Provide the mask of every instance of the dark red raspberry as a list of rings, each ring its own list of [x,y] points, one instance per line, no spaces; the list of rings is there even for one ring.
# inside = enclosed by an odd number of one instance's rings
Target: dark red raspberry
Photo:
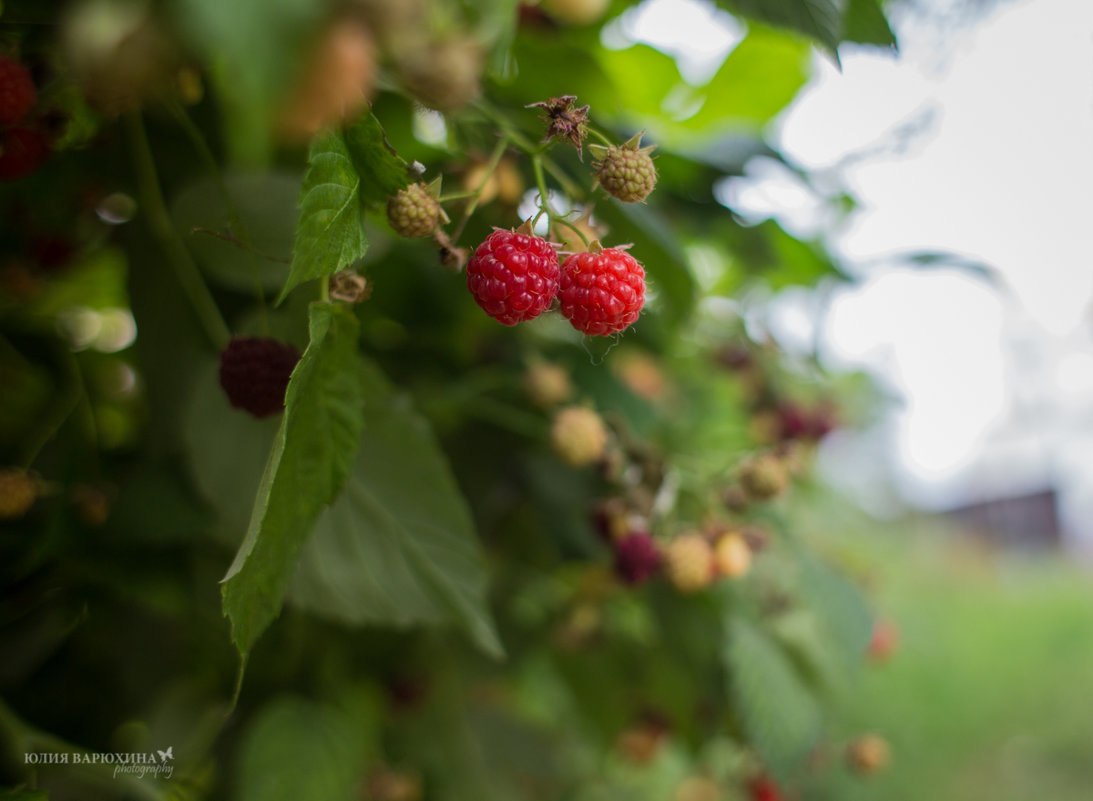
[[[661,565],[661,554],[653,538],[646,532],[633,532],[614,542],[615,554],[615,571],[626,584],[636,585],[643,583],[653,576]]]
[[[785,402],[779,405],[777,412],[782,440],[796,440],[808,436],[811,420],[807,411],[797,404],[790,402]]]
[[[615,248],[601,249],[594,243],[591,251],[569,255],[562,267],[559,293],[562,313],[576,329],[586,334],[605,336],[624,330],[636,321],[644,305],[646,288],[643,268],[634,258],[624,251]]]
[[[11,125],[21,121],[36,102],[36,90],[29,71],[20,64],[5,56],[0,56],[0,125]]]
[[[559,260],[554,248],[547,240],[530,234],[530,226],[524,226],[519,231],[496,230],[478,247],[467,266],[467,285],[479,306],[489,315],[506,326],[536,318],[549,307],[558,291],[559,281]]]
[[[286,389],[292,372],[301,356],[296,348],[289,344],[272,339],[249,337],[234,338],[221,354],[219,375],[220,383],[233,407],[245,410],[257,418],[263,418],[279,412],[283,409]]]
[[[0,181],[15,181],[34,173],[50,156],[50,141],[48,135],[35,129],[15,126],[0,133]]]

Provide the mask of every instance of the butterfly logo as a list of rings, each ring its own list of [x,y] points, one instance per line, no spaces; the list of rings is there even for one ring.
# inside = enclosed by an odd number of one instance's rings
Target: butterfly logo
[[[156,749],[162,763],[168,760],[173,760],[173,746],[169,746],[166,751]]]

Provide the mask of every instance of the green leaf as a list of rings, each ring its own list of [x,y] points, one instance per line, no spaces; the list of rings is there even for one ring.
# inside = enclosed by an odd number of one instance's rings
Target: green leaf
[[[359,324],[351,312],[339,305],[315,302],[310,309],[310,342],[287,387],[285,412],[260,484],[247,534],[222,584],[223,610],[231,622],[233,640],[242,655],[246,655],[261,633],[277,616],[300,549],[307,539],[324,506],[333,502],[349,474],[362,426],[362,389],[356,371]]]
[[[802,33],[824,47],[838,61],[837,49],[843,29],[842,14],[845,0],[719,0],[719,4],[733,12],[774,26]]]
[[[346,142],[340,134],[329,131],[315,139],[309,152],[309,164],[300,193],[300,216],[297,224],[289,276],[278,299],[279,304],[294,287],[305,281],[331,275],[348,266],[365,255],[368,244],[362,221],[361,194],[361,179]]]
[[[647,45],[639,44],[623,50],[613,50],[598,48],[595,52],[601,66],[613,83],[618,97],[618,116],[624,119],[662,117],[664,100],[682,81],[675,59]],[[632,80],[635,75],[642,75],[642,80]]]
[[[276,418],[256,419],[244,411],[231,407],[218,379],[219,362],[209,359],[195,375],[191,398],[183,420],[183,431],[193,483],[216,514],[216,520],[207,527],[207,532],[221,541],[234,547],[238,546],[250,523],[251,510],[242,499],[254,499],[274,440],[281,426]]]
[[[878,0],[849,0],[843,20],[844,25],[843,40],[865,44],[874,44],[898,50],[898,43]]]
[[[192,482],[214,513],[215,519],[206,526],[206,532],[232,548],[238,548],[249,526],[252,508],[239,499],[254,499],[273,443],[282,422],[276,417],[257,419],[246,412],[232,407],[218,380],[219,358],[205,356],[200,360],[194,358],[195,370],[190,384],[185,413],[175,418],[183,420],[181,428]],[[286,306],[276,312],[236,318],[232,326],[238,335],[268,336],[304,347],[307,340],[307,319],[303,314],[292,314]],[[307,304],[301,302],[295,312],[300,313]]]
[[[171,204],[171,215],[176,227],[206,273],[221,285],[249,293],[259,286],[266,290],[274,290],[283,285],[288,273],[288,265],[282,262],[291,253],[298,214],[299,174],[290,172],[224,175],[223,184],[235,208],[230,210],[217,180],[211,177],[200,178],[177,193]],[[213,234],[235,236],[239,243],[224,240]],[[239,219],[233,220],[233,211],[238,211]],[[244,239],[249,248],[241,246]],[[236,230],[241,222],[243,230]]]
[[[872,635],[873,624],[871,615],[858,589],[844,577],[820,561],[807,550],[798,553],[799,580],[797,586],[800,600],[816,617],[825,646],[831,650],[842,675],[850,675],[861,662]]]
[[[770,637],[744,616],[737,614],[726,619],[722,658],[729,674],[729,692],[747,737],[759,752],[766,766],[778,777],[784,778],[800,765],[817,741],[821,728],[821,714],[815,699],[804,686],[784,653]]]
[[[760,26],[753,26],[749,33],[730,54],[704,89],[705,99],[699,111],[681,123],[687,129],[713,131],[729,127],[758,127],[765,124],[790,103],[807,81],[810,49],[806,42]]]
[[[427,423],[394,390],[375,366],[365,363],[359,374],[364,394],[366,423],[350,481],[341,498],[321,516],[312,539],[304,548],[289,596],[295,605],[351,625],[372,624],[402,627],[421,624],[457,623],[487,652],[498,657],[503,652],[486,604],[486,579],[470,513]]]
[[[825,251],[821,244],[802,241],[789,234],[775,220],[766,220],[758,225],[750,227],[740,227],[734,223],[731,228],[724,231],[734,253],[742,262],[748,272],[763,280],[772,288],[776,290],[791,286],[812,286],[825,277],[842,278],[843,274]]]
[[[238,765],[236,798],[240,801],[343,801],[352,797],[366,766],[369,742],[361,723],[377,716],[379,709],[371,709],[371,715],[354,714],[341,706],[317,703],[297,697],[282,697],[265,706],[249,726],[241,746]]]
[[[352,162],[360,178],[360,197],[362,203],[382,203],[408,183],[406,161],[398,156],[387,140],[380,123],[372,113],[368,112],[353,125],[345,130],[343,136]]]

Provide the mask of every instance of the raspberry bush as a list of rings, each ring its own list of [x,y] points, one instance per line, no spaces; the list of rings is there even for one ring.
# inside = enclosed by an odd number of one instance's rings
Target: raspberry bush
[[[888,44],[887,24],[875,0],[721,4],[754,26],[706,87],[687,85],[671,58],[642,44],[618,51],[595,44],[625,3],[310,2],[242,3],[76,1],[64,5],[5,1],[0,83],[0,370],[0,573],[6,589],[0,616],[0,730],[11,747],[0,765],[4,797],[413,801],[800,797],[797,790],[878,770],[899,754],[858,743],[848,761],[815,759],[861,733],[841,724],[836,700],[860,668],[874,629],[867,601],[844,569],[844,554],[798,524],[811,504],[837,504],[809,479],[813,447],[835,424],[853,421],[867,395],[808,361],[786,358],[752,315],[772,290],[842,279],[823,246],[798,240],[772,221],[745,227],[714,191],[756,155],[781,158],[756,132],[794,98],[812,45],[833,54],[843,35]],[[113,765],[50,761],[49,753],[151,754],[160,770],[116,773]],[[661,89],[696,100],[692,117],[663,111]]]

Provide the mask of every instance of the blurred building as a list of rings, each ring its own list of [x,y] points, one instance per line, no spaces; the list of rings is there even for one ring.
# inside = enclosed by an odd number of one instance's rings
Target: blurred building
[[[976,537],[998,548],[1025,550],[1040,550],[1055,549],[1061,546],[1061,530],[1057,505],[1057,495],[1053,489],[1028,494],[1005,497],[971,504],[948,510],[941,515]]]

